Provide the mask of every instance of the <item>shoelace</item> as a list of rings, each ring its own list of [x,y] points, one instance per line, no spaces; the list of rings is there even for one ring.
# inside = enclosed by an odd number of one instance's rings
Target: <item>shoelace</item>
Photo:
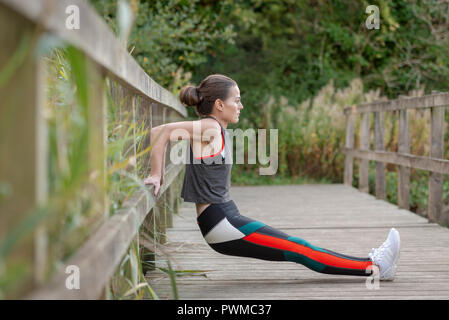
[[[378,248],[372,248],[372,250],[369,256],[373,261],[377,262],[381,260],[388,246],[387,241],[386,241]]]

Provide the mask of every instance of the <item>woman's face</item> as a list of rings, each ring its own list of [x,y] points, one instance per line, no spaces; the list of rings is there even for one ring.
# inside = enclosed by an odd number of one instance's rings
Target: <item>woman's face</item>
[[[240,120],[239,119],[240,110],[243,109],[243,105],[241,103],[240,91],[238,87],[239,86],[234,86],[229,89],[229,94],[228,98],[224,101],[224,106],[223,111],[221,115],[223,120],[229,123],[236,123]]]

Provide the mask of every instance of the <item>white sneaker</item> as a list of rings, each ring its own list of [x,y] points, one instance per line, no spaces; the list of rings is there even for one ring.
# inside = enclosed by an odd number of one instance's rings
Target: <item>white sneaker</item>
[[[395,228],[391,228],[388,236],[384,243],[377,249],[372,249],[371,253],[369,253],[369,257],[375,265],[379,266],[380,270],[379,279],[392,281],[395,275],[397,266],[396,267],[396,263],[399,257],[400,247],[400,239],[399,232]]]

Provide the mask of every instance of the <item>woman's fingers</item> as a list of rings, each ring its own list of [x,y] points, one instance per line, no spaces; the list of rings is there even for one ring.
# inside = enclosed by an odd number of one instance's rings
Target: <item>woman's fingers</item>
[[[144,183],[147,184],[153,184],[158,181],[154,178],[152,177],[148,177],[144,179]]]
[[[149,178],[144,179],[144,184],[147,185],[154,185],[154,196],[156,196],[159,191],[161,183],[160,183],[161,181],[152,177],[147,177]]]

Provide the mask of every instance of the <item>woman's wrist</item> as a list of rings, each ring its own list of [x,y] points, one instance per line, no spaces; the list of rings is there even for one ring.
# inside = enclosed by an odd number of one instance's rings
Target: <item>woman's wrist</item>
[[[161,179],[162,176],[161,173],[155,173],[151,171],[150,172],[148,176],[148,177],[152,177],[156,179]]]

